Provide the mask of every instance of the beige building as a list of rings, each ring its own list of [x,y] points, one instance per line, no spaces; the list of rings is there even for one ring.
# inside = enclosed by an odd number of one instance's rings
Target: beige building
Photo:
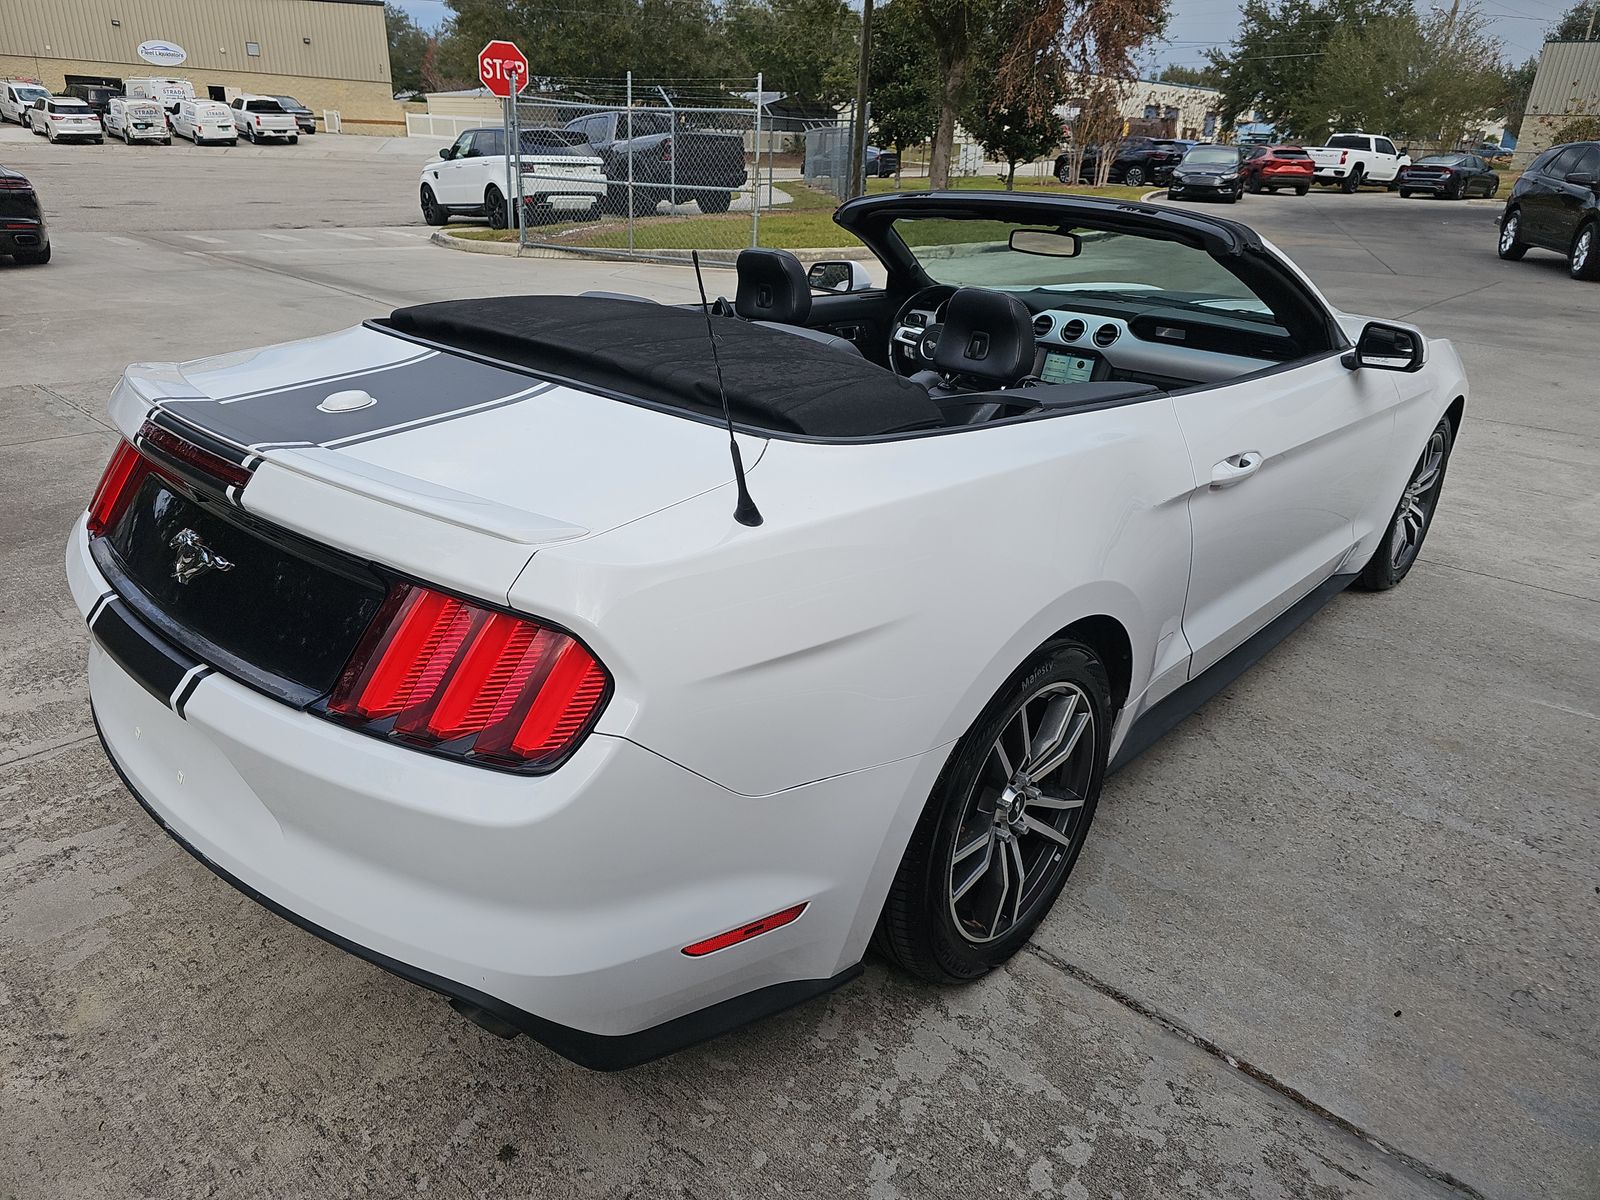
[[[56,92],[73,82],[120,82],[127,78],[159,76],[190,80],[198,96],[228,99],[240,92],[294,96],[321,118],[326,110],[338,111],[344,133],[404,134],[402,107],[394,101],[382,0],[0,0],[0,78],[34,79]]]
[[[1523,170],[1534,156],[1555,143],[1558,131],[1576,119],[1587,116],[1600,119],[1600,42],[1545,42],[1541,53],[1538,69],[1520,131],[1512,167]]]

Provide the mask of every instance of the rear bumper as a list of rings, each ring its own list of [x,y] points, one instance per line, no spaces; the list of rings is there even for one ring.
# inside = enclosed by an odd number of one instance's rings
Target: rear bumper
[[[36,224],[25,228],[8,228],[0,227],[0,254],[10,254],[20,250],[25,252],[39,250],[49,244],[48,232],[42,224]]]
[[[1413,193],[1424,192],[1435,194],[1446,194],[1453,185],[1453,181],[1448,180],[1428,179],[1423,180],[1400,178],[1397,182],[1397,187]]]
[[[878,863],[901,798],[921,779],[919,758],[760,797],[739,796],[622,738],[592,735],[560,770],[537,778],[490,772],[406,751],[297,710],[188,660],[113,599],[90,557],[81,521],[68,548],[68,574],[79,609],[91,616],[90,691],[101,739],[121,778],[162,827],[226,881],[312,933],[409,980],[482,1010],[583,1065],[604,1070],[635,1065],[833,988],[856,974],[886,881]],[[749,942],[694,959],[681,948],[803,901],[803,917]]]

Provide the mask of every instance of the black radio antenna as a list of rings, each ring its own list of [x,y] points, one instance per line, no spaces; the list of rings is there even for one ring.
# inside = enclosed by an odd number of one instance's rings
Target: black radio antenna
[[[737,488],[737,501],[734,516],[738,523],[751,527],[763,525],[763,518],[748,490],[740,448],[736,440],[730,405],[724,386],[717,346],[717,338],[713,327],[711,313],[706,294],[697,251],[690,251],[703,308],[719,392],[729,438],[729,445]]]

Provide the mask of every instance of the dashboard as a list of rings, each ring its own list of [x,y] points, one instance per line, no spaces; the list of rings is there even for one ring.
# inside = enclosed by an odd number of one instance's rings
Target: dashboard
[[[1034,373],[1045,382],[1083,382],[1120,377],[1164,383],[1210,383],[1248,374],[1283,361],[1271,337],[1185,317],[1165,314],[1155,307],[1127,318],[1068,308],[1052,308],[1035,314],[1033,324],[1038,351]],[[891,337],[897,368],[904,373],[931,368],[932,348],[924,334],[937,333],[945,304],[932,308],[910,308],[902,314]],[[1227,313],[1218,311],[1219,323],[1228,321]]]

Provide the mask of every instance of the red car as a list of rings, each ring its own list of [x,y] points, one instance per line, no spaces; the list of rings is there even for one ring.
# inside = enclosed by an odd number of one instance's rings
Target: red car
[[[1315,167],[1311,158],[1303,147],[1288,145],[1256,146],[1247,151],[1240,169],[1246,191],[1257,193],[1263,191],[1276,192],[1281,188],[1292,187],[1297,195],[1306,195],[1313,181]]]

